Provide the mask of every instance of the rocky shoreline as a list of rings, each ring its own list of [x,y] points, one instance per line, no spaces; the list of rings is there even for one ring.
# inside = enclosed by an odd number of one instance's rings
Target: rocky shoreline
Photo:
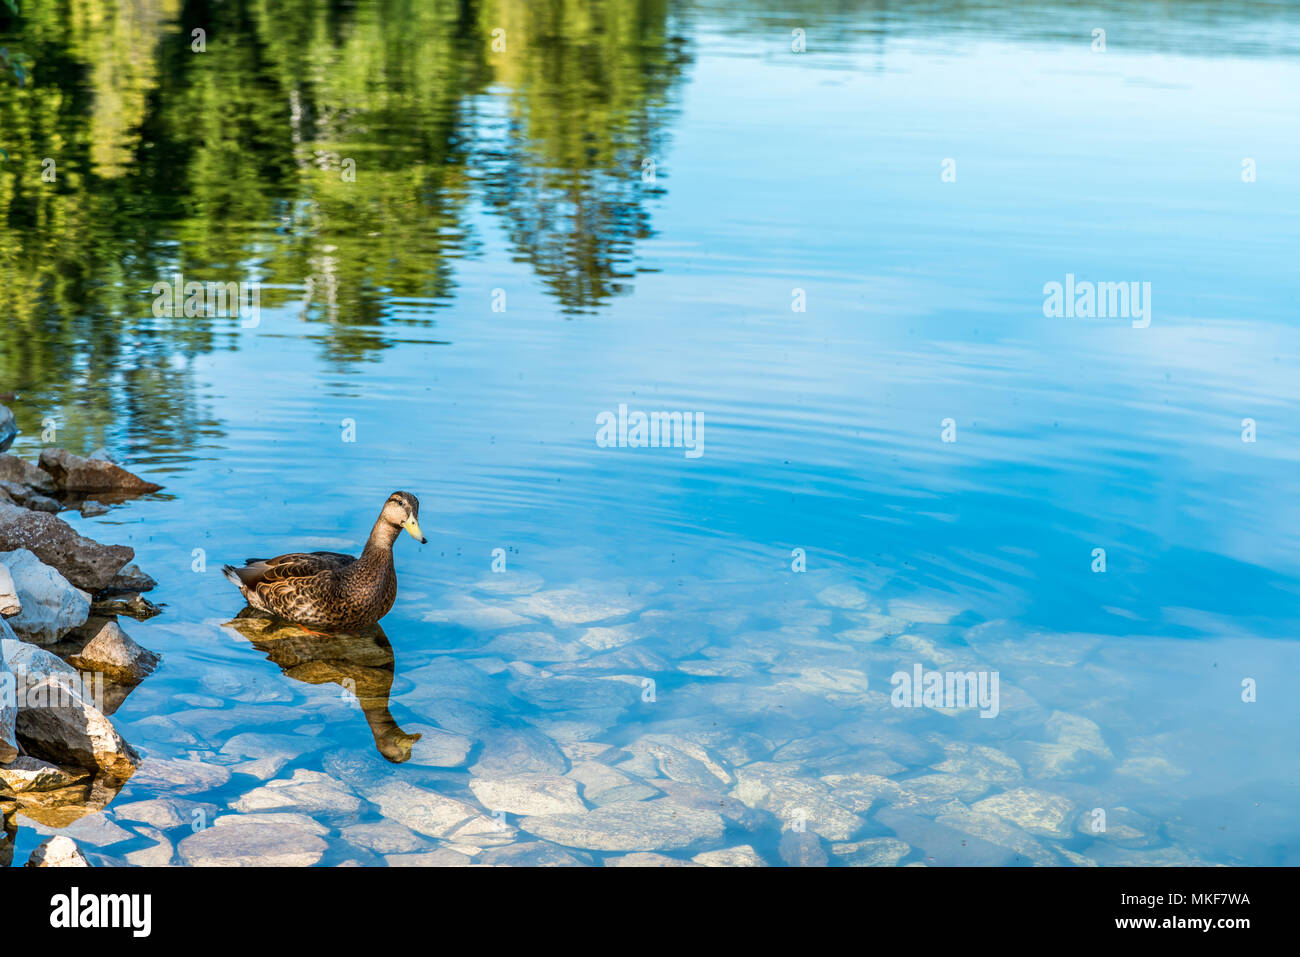
[[[85,458],[60,448],[44,448],[36,465],[7,452],[17,433],[12,412],[0,405],[0,821],[0,867],[12,864],[17,813],[41,825],[58,828],[103,809],[140,764],[140,757],[116,730],[110,716],[129,693],[157,667],[160,657],[135,643],[117,620],[123,615],[142,620],[161,610],[143,595],[157,583],[133,564],[134,552],[130,547],[103,544],[81,535],[57,515],[70,508],[90,516],[162,487],[119,467],[102,449]],[[88,862],[69,838],[55,835],[34,852],[28,866],[86,866]]]

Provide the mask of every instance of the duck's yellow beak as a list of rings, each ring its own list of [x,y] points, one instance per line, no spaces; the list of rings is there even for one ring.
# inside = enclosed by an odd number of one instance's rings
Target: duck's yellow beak
[[[417,520],[413,515],[404,522],[402,527],[414,538],[422,544],[427,543],[427,539],[423,535]]]

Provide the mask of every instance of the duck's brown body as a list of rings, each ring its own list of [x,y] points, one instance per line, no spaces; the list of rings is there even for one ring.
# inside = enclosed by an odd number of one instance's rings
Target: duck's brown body
[[[338,630],[361,629],[374,625],[391,610],[396,598],[397,583],[392,551],[394,542],[404,527],[423,540],[418,533],[418,500],[408,493],[397,492],[389,500],[375,525],[360,557],[331,552],[291,553],[268,559],[249,559],[243,568],[223,567],[227,578],[237,585],[251,607],[311,628]]]

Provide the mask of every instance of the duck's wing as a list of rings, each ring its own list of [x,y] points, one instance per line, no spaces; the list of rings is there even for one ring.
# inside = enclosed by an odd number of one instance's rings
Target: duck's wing
[[[341,553],[325,552],[290,553],[268,559],[248,559],[244,567],[225,566],[222,571],[244,589],[255,591],[265,587],[274,592],[294,587],[318,576],[327,577],[357,560],[353,556]]]

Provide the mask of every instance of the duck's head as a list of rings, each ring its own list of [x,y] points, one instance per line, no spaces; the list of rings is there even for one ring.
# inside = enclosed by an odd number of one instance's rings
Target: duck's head
[[[403,491],[396,491],[389,497],[381,513],[381,519],[395,527],[404,529],[414,538],[423,544],[427,542],[421,531],[418,521],[419,501],[413,494]]]

